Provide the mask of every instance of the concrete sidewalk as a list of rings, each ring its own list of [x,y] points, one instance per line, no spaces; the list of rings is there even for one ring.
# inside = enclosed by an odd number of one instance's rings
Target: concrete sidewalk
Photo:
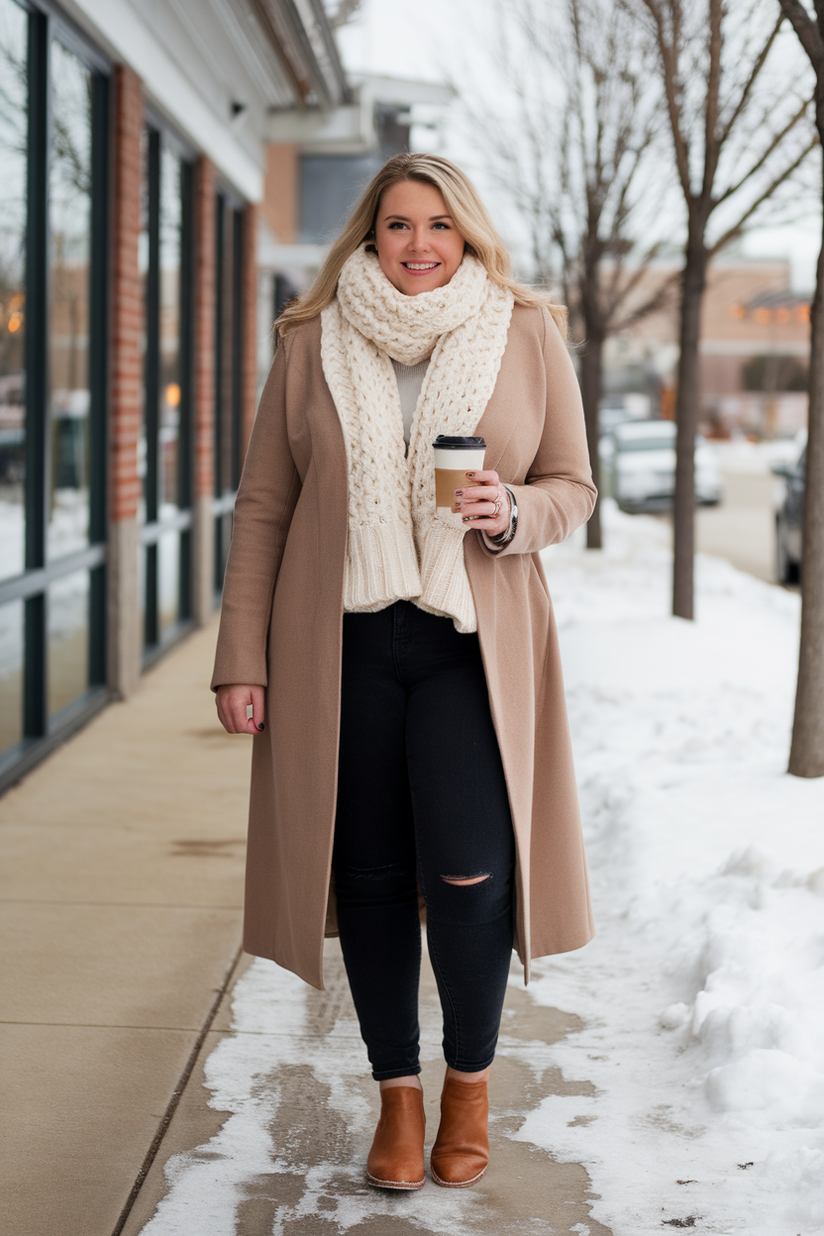
[[[336,941],[328,942],[328,991],[318,994],[271,964],[239,957],[249,740],[222,733],[207,688],[216,626],[189,639],[148,673],[135,697],[104,712],[0,801],[0,902],[4,987],[0,1025],[4,1137],[0,1230],[10,1236],[135,1236],[149,1224],[152,1236],[336,1236],[342,1232],[379,1236],[462,1230],[469,1236],[505,1233],[609,1233],[589,1216],[588,1176],[580,1165],[555,1163],[546,1152],[515,1138],[524,1115],[549,1094],[587,1093],[586,1082],[570,1087],[550,1065],[546,1047],[574,1029],[574,1017],[536,1006],[522,988],[511,986],[492,1091],[492,1164],[480,1187],[465,1191],[439,1190],[429,1183],[420,1194],[396,1195],[365,1188],[363,1166],[377,1111],[376,1086],[369,1080]],[[421,992],[428,1126],[434,1138],[440,1077],[437,996],[427,967]],[[227,1129],[252,1114],[268,1147],[261,1165],[226,1151]],[[221,1091],[214,1078],[233,1052],[236,1060],[226,1077],[255,1077],[248,1093]],[[260,1008],[260,1024],[231,1019],[231,996],[237,990],[237,1004]],[[193,1201],[174,1183],[191,1179],[197,1185]],[[163,1171],[174,1154],[174,1173]]]

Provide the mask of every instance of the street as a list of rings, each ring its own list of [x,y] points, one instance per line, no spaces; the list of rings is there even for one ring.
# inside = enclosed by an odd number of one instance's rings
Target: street
[[[722,461],[724,496],[718,507],[698,507],[696,521],[696,543],[699,551],[725,558],[734,566],[770,583],[776,582],[775,564],[774,493],[779,483],[773,474],[724,470]]]

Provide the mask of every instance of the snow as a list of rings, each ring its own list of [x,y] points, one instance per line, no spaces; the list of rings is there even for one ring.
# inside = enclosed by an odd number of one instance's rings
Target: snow
[[[798,654],[799,598],[710,558],[697,559],[697,619],[693,624],[668,616],[671,558],[666,521],[622,515],[605,502],[606,551],[586,553],[579,538],[544,555],[559,624],[598,935],[584,951],[536,961],[528,998],[583,1020],[557,1043],[519,1045],[507,1033],[499,1053],[563,1073],[564,1086],[526,1112],[512,1137],[587,1168],[593,1189],[592,1216],[618,1236],[642,1236],[678,1228],[753,1236],[810,1236],[824,1227],[824,780],[804,781],[785,774]],[[287,1069],[306,1062],[306,988],[292,976],[258,960],[235,988],[233,1035],[224,1038],[205,1064],[211,1106],[231,1114],[210,1143],[169,1160],[169,1190],[144,1236],[233,1233],[241,1201],[259,1175],[295,1169],[295,1153],[272,1137],[271,1122]],[[298,1203],[280,1208],[275,1224],[316,1214],[342,1233],[376,1215],[402,1215],[426,1232],[487,1231],[470,1192],[425,1189],[409,1198],[385,1198],[360,1188],[363,1163],[300,1163],[307,1184]],[[351,1015],[343,1011],[323,1044],[308,1054],[311,1070],[329,1089],[328,1105],[361,1140],[369,1133],[362,1050]],[[425,1053],[437,1055],[437,1010],[422,1010]]]
[[[795,682],[800,598],[744,575],[716,558],[697,559],[698,612],[695,624],[667,617],[670,564],[669,531],[661,521],[623,516],[606,503],[606,552],[587,555],[573,545],[549,552],[545,558],[560,628],[571,721],[599,935],[582,953],[537,961],[533,999],[577,1012],[585,1027],[552,1049],[565,1078],[591,1080],[599,1093],[589,1100],[549,1097],[525,1121],[518,1136],[588,1168],[596,1194],[592,1215],[621,1236],[643,1236],[667,1225],[760,1236],[824,1232],[824,782],[793,779],[785,773]]]

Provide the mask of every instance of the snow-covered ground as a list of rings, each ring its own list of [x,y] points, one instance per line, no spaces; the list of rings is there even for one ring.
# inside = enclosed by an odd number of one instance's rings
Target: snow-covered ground
[[[802,781],[785,775],[796,668],[799,598],[739,572],[717,559],[699,559],[697,622],[669,618],[670,553],[665,522],[621,515],[606,503],[606,551],[589,555],[575,542],[546,553],[546,564],[558,616],[599,935],[584,951],[536,962],[531,999],[582,1017],[582,1029],[524,1057],[535,1067],[558,1066],[568,1085],[527,1113],[514,1136],[588,1168],[596,1198],[591,1214],[618,1236],[641,1236],[681,1228],[756,1236],[805,1236],[824,1231],[824,781]],[[268,1132],[278,1094],[261,1083],[292,1063],[284,1028],[303,1026],[304,987],[268,963],[256,962],[237,986],[234,1037],[224,1039],[205,1066],[215,1108],[234,1113],[209,1145],[170,1160],[167,1171],[171,1189],[145,1236],[173,1236],[196,1229],[204,1236],[230,1236],[243,1192],[258,1174],[287,1169],[289,1153]],[[369,1113],[354,1083],[365,1067],[353,1025],[342,1015],[327,1043],[340,1036],[333,1060],[319,1052],[311,1067],[332,1087],[332,1107],[361,1135]],[[482,1231],[471,1195],[429,1189],[393,1210],[426,1232]],[[329,1202],[331,1168],[321,1163],[307,1169],[303,1214],[316,1213],[323,1192],[326,1219],[344,1232],[367,1218],[389,1213],[385,1198],[357,1195]],[[427,1009],[423,1026],[430,1039],[437,1020]],[[502,1055],[518,1050],[504,1037]]]
[[[575,546],[549,551],[546,562],[560,626],[569,704],[599,934],[585,951],[537,963],[533,998],[580,1014],[586,1027],[552,1050],[567,1079],[591,1079],[599,1090],[593,1099],[550,1098],[526,1119],[519,1135],[587,1168],[600,1195],[592,1213],[620,1236],[644,1236],[670,1226],[761,1236],[793,1236],[824,1231],[824,781],[803,781],[785,775],[796,672],[799,598],[738,572],[719,559],[699,558],[697,622],[668,618],[670,561],[667,525],[606,509],[606,552],[588,556]]]

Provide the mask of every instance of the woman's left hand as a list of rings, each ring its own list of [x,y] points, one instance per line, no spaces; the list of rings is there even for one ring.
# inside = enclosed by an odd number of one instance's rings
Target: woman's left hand
[[[497,471],[489,470],[467,474],[468,480],[466,486],[455,491],[455,503],[451,509],[455,513],[460,513],[466,525],[486,532],[490,536],[502,534],[508,530],[510,522],[510,502],[508,493],[501,483]]]

